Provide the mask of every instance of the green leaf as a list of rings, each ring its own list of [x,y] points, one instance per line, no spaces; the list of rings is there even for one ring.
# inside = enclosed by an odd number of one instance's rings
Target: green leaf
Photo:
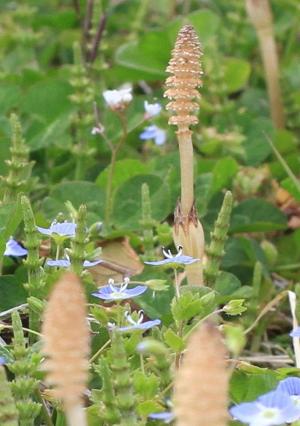
[[[296,183],[290,178],[286,178],[281,182],[281,186],[285,189],[298,201],[300,201],[300,181],[298,186]]]
[[[0,277],[0,311],[4,311],[12,308],[21,304],[25,303],[26,301],[27,294],[24,288],[22,283],[20,283],[16,277],[11,275],[4,275]]]
[[[230,300],[223,308],[224,312],[228,315],[233,315],[231,316],[240,315],[244,312],[248,309],[244,306],[244,299],[233,299],[235,300]]]
[[[246,84],[249,78],[251,69],[249,62],[239,58],[226,58],[224,64],[224,82],[228,93],[232,93],[237,91],[243,88]]]
[[[31,87],[21,101],[20,106],[21,111],[27,113],[29,112],[34,115],[41,116],[49,123],[65,112],[66,110],[71,108],[71,103],[68,96],[71,94],[71,87],[66,80],[60,80],[56,78],[49,78],[38,82]]]
[[[145,417],[152,413],[157,412],[159,412],[161,409],[161,404],[153,400],[147,400],[149,401],[145,401],[138,403],[137,407],[137,411],[141,416],[145,416]]]
[[[149,399],[154,398],[159,388],[159,378],[153,374],[149,373],[147,375],[141,371],[138,370],[134,372],[133,378],[133,383],[136,393],[144,399]]]
[[[153,291],[168,291],[167,280],[159,279],[150,279],[152,280],[147,280],[145,283],[146,286]]]
[[[187,19],[194,27],[199,36],[200,41],[205,44],[209,39],[216,35],[220,27],[220,17],[210,10],[208,9],[202,9],[188,15]]]
[[[138,160],[134,159],[124,159],[116,162],[115,165],[114,174],[112,184],[113,191],[114,190],[130,178],[134,176],[147,173],[148,169],[147,165]],[[111,167],[109,166],[103,170],[98,176],[96,180],[96,184],[101,188],[106,188],[107,182],[108,173]]]
[[[197,294],[193,294],[192,292],[186,292],[181,295],[179,299],[174,298],[172,302],[171,307],[172,313],[175,321],[187,321],[194,317],[199,315],[203,317],[206,313],[208,308],[213,311],[213,307],[212,303],[215,298],[214,292],[211,292],[205,295],[200,298]]]
[[[22,211],[20,202],[20,198],[16,203],[8,204],[4,204],[0,206],[0,257],[1,259],[4,252],[7,240],[14,234],[16,230],[22,219]]]
[[[247,117],[246,126],[245,124],[244,131],[246,135],[246,140],[243,144],[245,151],[245,160],[247,165],[251,166],[255,166],[263,162],[271,153],[272,149],[269,143],[267,142],[265,134],[272,136],[273,132],[273,126],[272,122],[268,119],[263,117],[259,118],[252,119]]]
[[[195,195],[197,211],[200,216],[205,215],[207,211],[209,201],[210,201],[212,193],[213,193],[212,188],[214,177],[212,173],[204,173],[202,174],[196,178],[195,187]]]
[[[233,274],[228,272],[223,271],[218,275],[214,288],[214,290],[221,294],[223,296],[228,296],[235,292],[237,289],[241,287],[241,283],[239,279],[234,275]]]
[[[5,82],[6,83],[1,83],[0,88],[0,97],[1,113],[4,114],[12,109],[18,105],[22,97],[20,87],[17,85],[11,83]]]
[[[238,165],[236,161],[231,157],[226,157],[217,161],[212,171],[213,177],[212,185],[210,189],[210,193],[215,193],[229,186],[233,178],[236,174],[238,170]]]
[[[277,385],[276,374],[274,371],[265,369],[260,369],[260,374],[246,374],[243,372],[236,370],[233,375],[231,379],[230,388],[231,397],[234,403],[239,403],[243,402],[252,401],[256,399],[257,397],[274,389]]]
[[[285,215],[276,207],[262,199],[249,199],[242,202],[236,207],[233,210],[230,232],[266,232],[283,229],[287,228],[287,221]]]
[[[164,31],[149,31],[140,37],[138,41],[129,42],[120,46],[115,55],[115,59],[118,65],[133,70],[139,70],[142,74],[140,74],[139,79],[155,80],[160,79],[164,79],[166,76],[165,70],[170,58],[170,53],[173,48],[176,36],[183,24],[183,20],[178,19],[168,25]],[[205,42],[214,35],[215,35],[219,27],[220,19],[218,16],[208,9],[205,9],[192,13],[185,18],[192,24],[199,35],[201,41]]]
[[[177,335],[173,330],[169,328],[164,334],[164,340],[167,345],[174,351],[177,352],[181,352],[185,348],[185,344],[182,338]]]
[[[131,42],[121,45],[116,52],[115,57],[116,62],[121,65],[130,69],[135,69],[148,74],[148,79],[161,79],[166,77],[165,70],[167,65],[172,47],[172,45],[169,39],[167,31],[154,31],[146,33],[136,41]]]
[[[67,212],[65,205],[65,201],[71,201],[75,208],[79,208],[80,204],[85,204],[89,213],[94,213],[98,216],[93,219],[99,220],[103,217],[104,203],[104,194],[102,189],[92,182],[78,181],[71,182],[63,182],[53,187],[49,195],[43,202],[43,208],[49,219],[53,220],[60,211]]]
[[[52,122],[47,125],[45,122],[39,123],[37,125],[33,137],[28,140],[28,144],[31,148],[32,151],[46,147],[51,145],[55,145],[59,146],[64,149],[68,149],[71,145],[71,136],[68,131],[70,124],[71,117],[69,113],[62,115]]]
[[[147,183],[149,187],[152,213],[152,217],[160,222],[167,217],[171,210],[169,188],[160,178],[154,175],[137,175],[128,180],[117,189],[115,196],[114,203],[113,220],[116,225],[129,229],[136,228],[141,218],[141,188],[143,183]]]

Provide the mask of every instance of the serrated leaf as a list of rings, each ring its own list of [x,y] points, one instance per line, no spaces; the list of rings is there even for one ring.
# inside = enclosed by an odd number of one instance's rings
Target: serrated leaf
[[[145,399],[149,399],[153,398],[156,394],[159,388],[159,378],[153,374],[146,374],[141,371],[138,370],[134,372],[133,379],[133,383],[135,390],[139,396],[143,397]]]
[[[171,305],[171,308],[173,316],[176,321],[183,321],[183,320],[187,321],[195,316],[199,315],[204,314],[205,310],[207,306],[211,301],[213,296],[209,293],[200,298],[196,295],[190,292],[184,292],[178,299],[174,298]]]
[[[165,342],[173,351],[177,352],[181,352],[185,348],[185,344],[182,338],[177,335],[173,330],[169,328],[164,334],[164,338]]]

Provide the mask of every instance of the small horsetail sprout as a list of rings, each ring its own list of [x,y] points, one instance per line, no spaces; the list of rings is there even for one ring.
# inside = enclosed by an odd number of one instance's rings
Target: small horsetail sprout
[[[39,354],[33,352],[30,346],[27,345],[23,330],[20,316],[18,311],[14,311],[11,317],[14,337],[12,343],[12,354],[15,360],[7,365],[8,369],[14,374],[14,379],[11,384],[12,393],[14,397],[19,415],[19,422],[20,426],[33,426],[35,419],[38,415],[41,409],[41,404],[33,400],[32,396],[38,387],[38,382],[35,377],[41,359]]]
[[[183,362],[175,378],[174,391],[174,410],[177,421],[177,426],[227,426],[228,384],[228,374],[226,370],[226,352],[219,333],[217,329],[212,324],[204,323],[192,334],[189,340]]]
[[[111,340],[112,340],[111,351],[112,361],[110,367],[111,368],[114,386],[115,400],[115,407],[119,412],[121,417],[120,426],[136,426],[139,424],[135,410],[136,406],[136,397],[133,392],[131,373],[123,338],[117,330],[113,330]]]
[[[0,424],[3,426],[18,426],[18,413],[16,407],[15,402],[12,396],[10,386],[6,378],[4,367],[0,364]]]
[[[269,0],[246,0],[246,7],[248,15],[256,31],[259,40],[261,55],[265,72],[272,119],[276,128],[284,128],[284,115],[281,91],[279,81],[279,64],[274,35],[272,13],[269,2]]]
[[[208,260],[207,264],[204,271],[205,278],[207,286],[214,286],[216,280],[219,272],[220,263],[224,253],[224,248],[230,223],[230,220],[233,200],[231,191],[227,191],[224,197],[222,206],[214,226],[214,229],[211,235],[211,241],[209,246],[207,250]]]
[[[8,176],[1,178],[3,181],[6,188],[4,194],[4,202],[8,202],[15,201],[19,193],[27,189],[32,167],[34,162],[29,161],[29,148],[26,146],[25,141],[22,135],[22,129],[21,124],[16,114],[11,114],[10,118],[11,134],[11,148],[10,146],[11,159],[6,161],[8,168]]]
[[[116,401],[111,370],[109,366],[106,358],[100,356],[98,363],[95,367],[95,370],[101,379],[102,383],[102,396],[101,400],[99,404],[99,414],[101,418],[107,425],[111,425],[118,424],[120,420],[120,414],[116,406]]]
[[[186,25],[180,31],[178,35],[171,59],[166,71],[172,74],[166,81],[166,88],[165,95],[170,101],[167,105],[167,109],[172,111],[173,113],[169,120],[169,124],[176,125],[178,129],[176,133],[179,145],[181,178],[181,198],[175,210],[175,218],[174,239],[176,246],[181,245],[185,254],[197,258],[202,259],[204,250],[204,236],[202,226],[198,219],[196,210],[194,206],[194,192],[193,188],[194,182],[192,133],[190,126],[198,123],[198,119],[194,114],[199,108],[197,100],[200,96],[197,89],[202,83],[201,78],[202,71],[199,61],[202,54],[199,41],[196,33],[191,25]],[[202,267],[200,262],[186,267],[189,284],[203,284],[202,271]]]
[[[45,311],[44,319],[44,323],[42,328],[44,337],[44,352],[47,356],[45,363],[45,368],[48,373],[48,382],[55,386],[54,393],[55,397],[62,400],[69,426],[86,426],[87,423],[81,399],[84,392],[87,379],[88,363],[87,358],[89,351],[89,332],[86,317],[86,302],[83,290],[80,282],[77,276],[71,272],[66,272],[60,279],[55,286]]]
[[[21,203],[23,214],[25,237],[26,235],[25,245],[28,251],[27,258],[24,262],[28,272],[28,284],[26,285],[29,295],[41,299],[44,294],[45,283],[43,270],[41,266],[41,261],[39,257],[39,250],[40,242],[34,216],[30,202],[30,200],[25,196],[21,196]],[[29,324],[31,329],[36,331],[39,330],[40,322],[40,316],[29,307]],[[34,340],[32,335],[29,340]]]
[[[79,208],[76,220],[77,224],[74,237],[71,243],[71,250],[70,252],[72,267],[75,273],[79,275],[82,273],[84,263],[86,255],[85,250],[86,245],[88,241],[88,232],[86,224],[86,220],[87,210],[85,205],[81,205]]]

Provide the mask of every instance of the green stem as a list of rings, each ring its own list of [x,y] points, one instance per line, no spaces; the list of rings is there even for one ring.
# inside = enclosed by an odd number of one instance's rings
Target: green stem
[[[178,276],[177,271],[178,270],[174,269],[174,276],[175,288],[176,298],[179,299],[180,297],[180,286],[178,280]]]
[[[116,162],[118,153],[126,139],[127,135],[127,125],[125,117],[121,110],[118,114],[122,129],[122,135],[117,145],[111,148],[112,149],[111,160],[109,168],[106,189],[106,194],[105,217],[105,223],[108,227],[110,222],[110,217],[113,210],[113,182],[115,167]]]
[[[36,392],[35,391],[38,400],[41,404],[41,413],[43,417],[44,421],[47,426],[54,426],[52,420],[45,402],[41,394],[40,389],[37,389]]]
[[[196,324],[192,326],[186,334],[185,333],[184,340],[186,341],[188,337],[192,334],[195,329],[197,329],[200,324],[205,321],[212,316],[217,315],[223,312],[223,309],[219,309],[219,310],[214,311],[209,314],[197,322],[196,323]]]
[[[95,354],[91,357],[89,361],[90,365],[94,362],[103,351],[110,345],[111,341],[110,338]]]

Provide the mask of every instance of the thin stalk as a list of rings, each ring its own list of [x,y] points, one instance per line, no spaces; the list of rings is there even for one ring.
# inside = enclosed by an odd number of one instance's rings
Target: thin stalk
[[[44,336],[40,333],[29,328],[22,327],[22,330],[32,334],[41,338]],[[13,326],[5,324],[0,324],[0,330],[3,329],[12,329],[13,331]]]
[[[180,297],[180,284],[179,284],[177,271],[178,270],[174,269],[174,278],[175,288],[176,298],[179,299]]]
[[[273,151],[278,160],[284,169],[286,173],[291,180],[294,184],[299,192],[300,192],[300,183],[299,181],[285,160],[275,146],[270,138],[266,133],[265,136]]]
[[[81,405],[76,405],[78,406],[72,406],[69,408],[65,409],[68,425],[69,426],[87,426],[87,422],[86,415],[84,409]]]
[[[279,80],[280,76],[279,69],[279,63],[275,40],[273,28],[273,23],[272,12],[268,0],[246,0],[247,11],[249,16],[256,31],[259,40],[260,50],[264,68],[272,118],[275,127],[280,128],[284,127],[285,123],[282,98]]]
[[[194,324],[185,335],[184,338],[185,342],[189,336],[193,333],[193,331],[197,329],[200,324],[204,322],[211,317],[215,315],[217,315],[223,312],[223,309],[219,309],[219,310],[214,311],[209,314]]]
[[[287,291],[283,291],[280,293],[267,304],[262,310],[258,316],[252,324],[245,330],[244,334],[246,335],[256,327],[256,326],[264,315],[265,315],[285,297],[286,297],[288,293]]]
[[[51,416],[48,410],[46,403],[41,394],[40,389],[37,389],[36,392],[35,391],[38,400],[41,404],[41,413],[43,417],[45,424],[45,425],[50,426],[54,426],[54,425],[52,421]]]
[[[89,364],[92,364],[105,349],[110,345],[111,341],[110,338],[90,359],[89,362]]]
[[[113,208],[113,181],[117,156],[126,139],[127,135],[127,125],[125,117],[122,111],[118,113],[118,115],[122,129],[122,135],[117,145],[112,147],[111,160],[110,165],[108,171],[108,175],[106,189],[106,195],[105,216],[105,222],[107,226],[108,226]]]
[[[184,216],[188,216],[192,208],[194,200],[194,181],[193,158],[193,148],[191,132],[190,130],[183,131],[177,132],[178,142],[179,146],[180,160],[181,186],[181,209]]]

